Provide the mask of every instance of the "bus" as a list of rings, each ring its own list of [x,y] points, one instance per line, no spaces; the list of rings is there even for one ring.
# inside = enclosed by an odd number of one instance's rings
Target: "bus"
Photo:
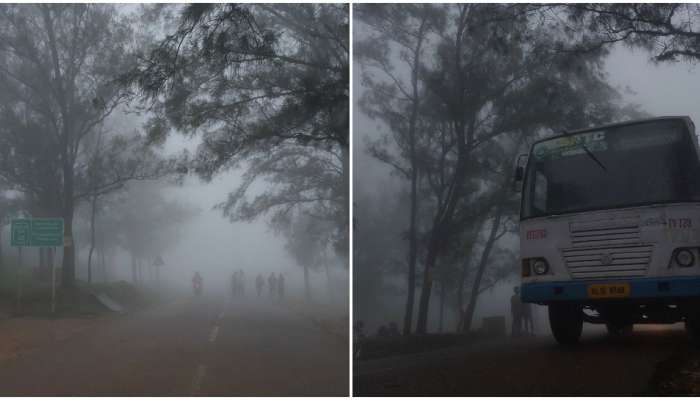
[[[693,122],[689,117],[679,116],[630,121],[570,132],[536,141],[531,147],[525,162],[516,166],[516,179],[522,192],[520,216],[521,301],[547,306],[551,331],[557,342],[569,346],[579,341],[584,323],[604,324],[611,335],[629,333],[635,324],[683,322],[692,339],[700,339],[700,152]]]

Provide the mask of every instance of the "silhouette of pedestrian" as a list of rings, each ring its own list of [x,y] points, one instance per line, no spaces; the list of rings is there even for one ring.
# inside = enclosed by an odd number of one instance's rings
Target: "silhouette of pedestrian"
[[[269,293],[270,297],[274,297],[277,286],[277,280],[273,271],[268,278]]]

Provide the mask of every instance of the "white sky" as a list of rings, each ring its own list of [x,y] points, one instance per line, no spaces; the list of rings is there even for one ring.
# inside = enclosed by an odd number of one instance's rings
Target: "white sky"
[[[667,63],[657,65],[649,61],[649,54],[640,50],[631,50],[619,45],[609,57],[606,64],[606,69],[609,73],[609,81],[614,84],[623,88],[628,88],[635,93],[626,93],[625,98],[630,102],[640,104],[644,110],[655,116],[668,115],[689,115],[695,123],[700,122],[700,109],[698,105],[698,92],[700,88],[700,65],[693,65],[683,62],[671,64]]]

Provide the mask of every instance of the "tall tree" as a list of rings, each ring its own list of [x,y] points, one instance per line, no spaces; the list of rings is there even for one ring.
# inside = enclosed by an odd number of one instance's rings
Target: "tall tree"
[[[559,51],[556,40],[562,34],[545,21],[539,20],[529,6],[468,4],[448,7],[452,23],[441,37],[432,66],[424,72],[426,85],[430,92],[433,115],[445,121],[446,146],[442,151],[440,183],[435,199],[433,219],[428,232],[426,257],[418,318],[417,333],[425,333],[434,271],[452,240],[465,226],[459,223],[465,199],[469,199],[473,193],[468,186],[470,174],[476,171],[480,153],[488,144],[501,143],[507,138],[533,134],[545,129],[552,129],[587,120],[583,116],[595,115],[595,120],[609,116],[602,111],[596,116],[597,103],[580,92],[598,90],[597,96],[616,92],[605,83],[600,61],[602,53],[587,56]],[[576,113],[571,113],[570,104],[577,104]],[[566,103],[577,96],[584,100]],[[573,114],[579,114],[578,118],[565,119]],[[587,88],[581,84],[593,85]]]
[[[355,17],[371,28],[372,33],[354,43],[354,54],[358,63],[363,68],[362,83],[367,89],[359,104],[365,114],[386,124],[391,132],[392,146],[398,147],[398,155],[392,154],[391,150],[379,140],[372,144],[369,152],[377,159],[391,166],[401,177],[410,180],[408,239],[409,243],[407,259],[407,294],[402,334],[407,335],[412,331],[415,297],[417,256],[418,252],[418,182],[419,178],[417,137],[423,86],[419,76],[430,36],[444,24],[444,12],[429,4],[415,5],[402,4],[396,5],[365,4],[355,6]],[[404,67],[409,73],[401,73]]]
[[[65,236],[72,237],[75,203],[75,179],[78,155],[84,138],[95,130],[122,100],[120,87],[114,83],[114,77],[130,63],[129,39],[131,32],[123,17],[110,5],[67,4],[11,5],[0,6],[0,87],[10,102],[3,105],[4,117],[34,125],[41,145],[29,147],[32,160],[37,160],[36,154],[42,154],[41,166],[52,170],[45,175],[51,177],[50,184],[39,189],[50,192],[51,212],[64,218]],[[68,243],[64,249],[62,272],[62,284],[68,287],[73,285],[75,277],[75,247]],[[12,176],[24,162],[2,171]],[[13,146],[8,151],[11,160],[19,146]],[[14,182],[26,187],[27,180]]]

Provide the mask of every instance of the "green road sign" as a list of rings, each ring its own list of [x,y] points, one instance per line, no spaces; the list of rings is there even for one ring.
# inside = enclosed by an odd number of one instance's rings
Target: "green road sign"
[[[29,219],[13,219],[11,222],[11,246],[30,246],[30,236],[31,224]]]
[[[63,238],[64,224],[62,218],[37,218],[33,219],[14,219],[11,223],[11,246],[58,247],[63,246]]]
[[[30,245],[40,247],[55,247],[62,246],[63,244],[64,223],[62,218],[35,218],[31,220],[31,234]]]

